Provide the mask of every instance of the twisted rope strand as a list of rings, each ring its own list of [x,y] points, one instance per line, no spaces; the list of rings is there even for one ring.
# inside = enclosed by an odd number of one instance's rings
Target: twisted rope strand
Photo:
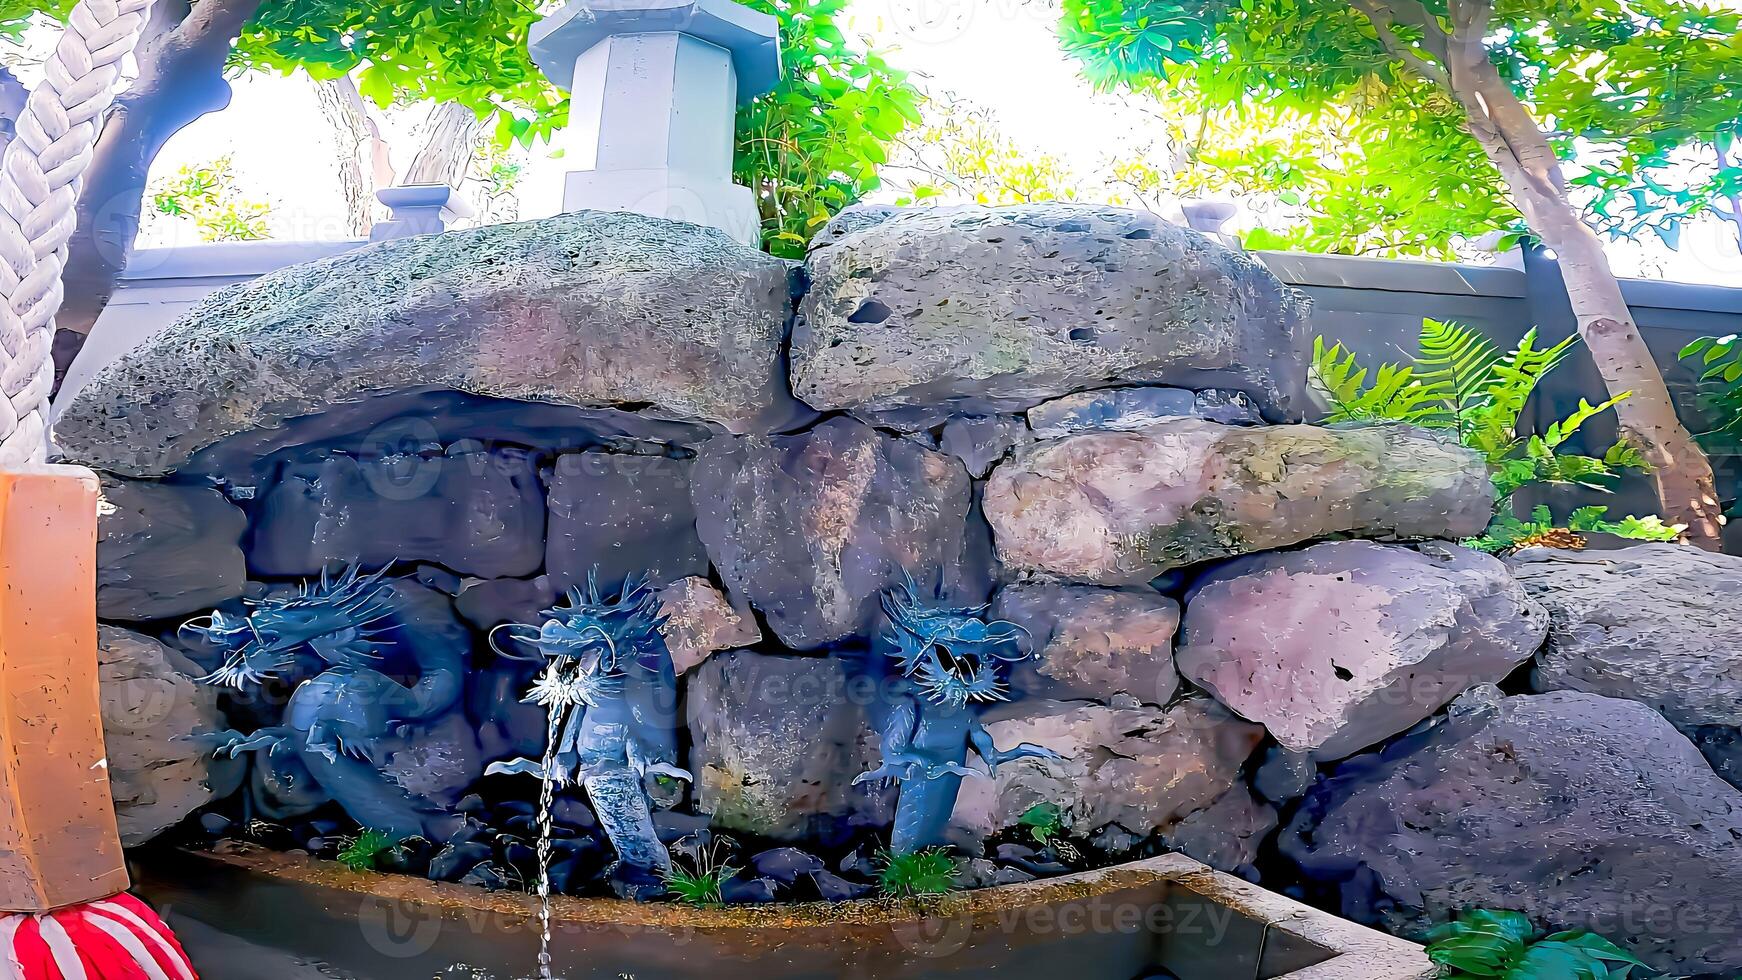
[[[0,305],[0,467],[13,468],[46,460],[48,398],[53,382],[53,319],[63,300],[62,272],[66,263],[68,241],[74,229],[79,190],[106,113],[113,100],[123,60],[138,42],[153,0],[80,0],[70,13],[67,26],[44,68],[44,80],[30,93],[0,167],[0,294],[6,298]]]

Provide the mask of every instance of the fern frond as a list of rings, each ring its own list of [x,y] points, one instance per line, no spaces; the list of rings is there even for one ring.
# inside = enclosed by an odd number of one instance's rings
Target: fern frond
[[[1443,397],[1436,387],[1424,385],[1410,366],[1384,362],[1377,368],[1372,387],[1363,387],[1370,371],[1359,365],[1355,355],[1338,344],[1327,347],[1321,336],[1314,341],[1312,383],[1326,397],[1329,407],[1325,422],[1368,421],[1401,421],[1426,426],[1444,425]]]
[[[1486,399],[1500,355],[1486,338],[1471,328],[1452,322],[1424,318],[1419,339],[1420,352],[1416,360],[1417,372],[1424,385],[1438,389],[1447,404],[1453,427],[1463,434],[1477,405]]]
[[[1576,334],[1547,349],[1536,349],[1536,329],[1528,330],[1513,350],[1496,361],[1491,368],[1492,379],[1488,387],[1486,411],[1493,413],[1497,423],[1513,430],[1537,383],[1563,359],[1578,339]]]
[[[1653,468],[1650,462],[1637,447],[1624,438],[1611,445],[1604,455],[1602,460],[1612,468],[1618,470],[1628,469],[1643,472],[1650,472]]]
[[[1642,518],[1630,515],[1618,522],[1604,522],[1596,529],[1625,539],[1647,541],[1669,542],[1678,540],[1687,527],[1683,524],[1667,525],[1657,515],[1649,515]]]
[[[1551,447],[1557,447],[1577,432],[1584,422],[1613,407],[1630,396],[1631,392],[1624,392],[1598,405],[1592,406],[1586,399],[1581,399],[1576,410],[1563,420],[1551,424],[1543,437],[1546,443]]]

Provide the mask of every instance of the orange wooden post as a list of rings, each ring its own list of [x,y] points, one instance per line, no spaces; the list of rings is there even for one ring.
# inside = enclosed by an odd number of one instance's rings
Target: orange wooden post
[[[110,791],[100,713],[95,606],[95,546],[99,483],[92,471],[75,466],[40,465],[0,474],[0,911],[39,912],[112,897],[129,886]]]

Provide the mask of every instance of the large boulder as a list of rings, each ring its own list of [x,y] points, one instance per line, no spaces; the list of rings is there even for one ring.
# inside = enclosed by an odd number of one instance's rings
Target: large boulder
[[[1017,826],[1024,813],[1042,802],[1060,807],[1062,824],[1077,836],[1096,835],[1127,847],[1155,832],[1167,830],[1192,813],[1210,806],[1238,782],[1242,765],[1262,741],[1263,729],[1234,717],[1208,698],[1194,697],[1163,711],[1121,698],[1111,705],[1026,700],[988,715],[985,727],[1000,748],[1029,741],[1060,753],[1062,761],[1026,759],[1007,764],[991,779],[965,779],[951,823],[971,837],[982,837]]]
[[[123,844],[133,846],[145,843],[215,797],[214,781],[233,791],[241,762],[213,760],[210,745],[190,740],[188,736],[218,732],[227,727],[220,718],[215,690],[196,684],[180,667],[190,666],[156,639],[105,624],[98,628],[99,681],[108,773]]]
[[[1476,690],[1454,703],[1450,718],[1392,744],[1383,754],[1352,759],[1308,796],[1280,844],[1307,874],[1340,890],[1344,914],[1412,934],[1474,906],[1523,910],[1549,929],[1590,928],[1608,936],[1661,971],[1731,976],[1742,967],[1742,922],[1734,916],[1742,886],[1742,793],[1715,776],[1692,745],[1652,709],[1634,702],[1572,692],[1502,698],[1493,688]]]
[[[1462,547],[1429,543],[1417,549],[1362,541],[1341,541],[1233,560],[1201,578],[1188,599],[1177,660],[1180,672],[1247,719],[1263,724],[1284,748],[1323,760],[1338,759],[1413,726],[1472,686],[1499,681],[1532,656],[1544,637],[1547,621],[1545,610],[1527,598],[1499,559]]]
[[[1145,212],[1111,207],[1049,203],[992,209],[979,207],[904,210],[840,236],[820,236],[806,263],[813,283],[801,306],[791,352],[793,391],[816,408],[879,414],[892,424],[924,427],[946,406],[975,415],[1024,409],[1048,398],[1112,384],[1162,384],[1190,388],[1225,387],[1249,393],[1273,421],[1297,420],[1304,407],[1308,302],[1253,259],[1210,238]]]
[[[388,241],[324,260],[289,267],[212,294],[182,319],[104,369],[65,406],[56,423],[56,441],[71,460],[130,476],[161,476],[225,437],[389,392],[434,388],[565,406],[620,407],[660,419],[709,420],[737,432],[762,431],[802,413],[784,383],[781,350],[792,308],[788,265],[713,229],[626,213],[579,212],[546,219]]]
[[[559,589],[585,584],[595,570],[602,586],[613,590],[629,575],[647,574],[658,585],[708,573],[708,559],[696,531],[690,484],[691,460],[657,456],[586,452],[557,456],[548,476],[549,525],[545,554],[545,570]]]
[[[1180,607],[1176,601],[1147,588],[1117,590],[1083,586],[1040,584],[1012,584],[1000,589],[991,612],[996,618],[1017,623],[1027,631],[1039,656],[1015,665],[1010,676],[1013,688],[1030,697],[1052,700],[1108,700],[1121,692],[1151,705],[1168,703],[1180,684],[1173,657],[1173,640],[1180,621]]]
[[[1647,703],[1685,731],[1704,725],[1742,726],[1742,558],[1673,544],[1646,544],[1609,552],[1568,552],[1529,548],[1513,560],[1513,573],[1526,591],[1549,610],[1548,641],[1538,656],[1531,680],[1536,691],[1577,690]]]
[[[104,475],[99,510],[97,553],[97,614],[104,619],[139,621],[162,619],[208,610],[243,593],[247,573],[244,555],[238,543],[247,526],[246,515],[214,489],[128,480]]]
[[[707,452],[696,462],[693,491],[700,535],[725,584],[765,614],[770,629],[790,649],[813,649],[870,629],[879,613],[879,594],[909,574],[929,586],[941,577],[947,594],[966,602],[984,601],[991,588],[985,537],[970,525],[971,489],[969,478],[960,461],[841,416],[800,435],[739,439]]]
[[[369,569],[410,557],[439,564],[456,573],[487,578],[533,574],[544,563],[545,501],[535,462],[524,450],[513,448],[484,449],[472,440],[424,455],[357,457],[338,453],[283,465],[278,480],[261,495],[249,548],[249,564],[259,575],[308,576],[332,566],[358,564]]]
[[[868,723],[868,710],[880,686],[873,678],[854,679],[838,658],[772,655],[740,650],[714,655],[695,669],[688,679],[686,711],[691,738],[690,769],[694,777],[694,804],[714,827],[779,840],[840,836],[854,827],[885,825],[892,817],[893,793],[879,784],[852,785],[855,776],[878,766],[878,739]]]
[[[1246,428],[1187,418],[1166,420],[1134,432],[1094,432],[1036,444],[995,469],[985,488],[984,510],[994,530],[999,558],[1009,570],[1110,585],[1143,583],[1174,567],[1288,546],[1339,533],[1388,538],[1457,538],[1479,534],[1490,520],[1494,492],[1484,461],[1474,453],[1425,430],[1402,426],[1332,429],[1301,425]]]

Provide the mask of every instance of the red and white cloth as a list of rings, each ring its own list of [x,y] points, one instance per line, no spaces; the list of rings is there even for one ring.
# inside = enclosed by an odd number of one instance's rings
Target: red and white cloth
[[[123,893],[109,899],[39,914],[20,913],[0,914],[0,980],[199,980],[179,942],[158,916],[140,900]]]

